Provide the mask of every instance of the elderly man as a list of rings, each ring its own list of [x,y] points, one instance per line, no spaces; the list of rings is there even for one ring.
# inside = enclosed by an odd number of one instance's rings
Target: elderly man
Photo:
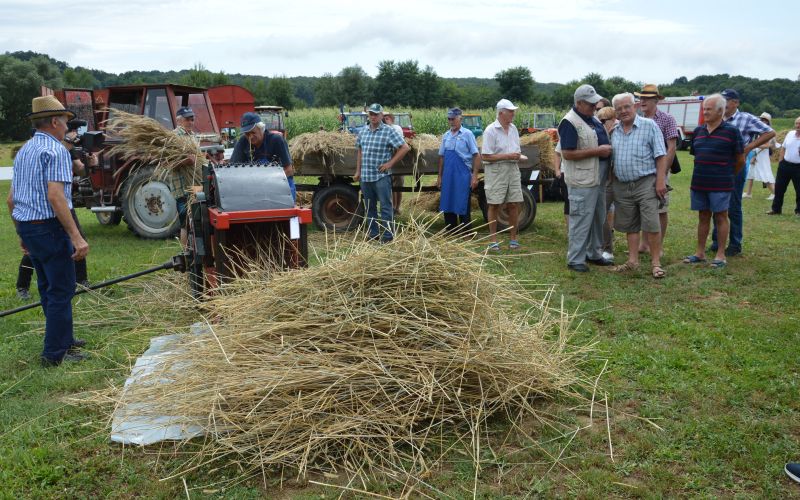
[[[360,181],[362,196],[367,212],[367,227],[368,235],[371,240],[381,239],[385,243],[392,241],[394,234],[394,214],[392,202],[392,189],[391,168],[404,157],[410,149],[401,134],[382,121],[383,109],[380,104],[374,103],[368,109],[369,124],[360,132],[356,141],[357,155],[356,171],[354,177],[355,181]],[[380,219],[378,219],[378,204],[380,204]]]
[[[605,189],[611,151],[608,135],[602,123],[593,116],[595,106],[602,98],[591,85],[584,84],[578,87],[574,94],[574,106],[561,121],[558,128],[560,152],[562,157],[561,166],[568,189],[569,209],[567,267],[575,272],[588,272],[587,262],[603,266],[613,265],[613,261],[602,257],[603,237],[603,227],[606,216]]]
[[[23,250],[29,253],[36,272],[42,307],[46,318],[44,344],[40,362],[45,366],[55,366],[64,361],[80,361],[85,358],[77,349],[86,343],[74,338],[71,301],[76,285],[74,261],[85,258],[89,250],[89,245],[82,236],[71,215],[71,186],[73,175],[70,153],[61,143],[68,129],[67,120],[75,116],[52,96],[34,98],[29,116],[36,131],[33,137],[23,146],[15,157],[12,185],[7,201]]]
[[[179,135],[185,135],[194,136],[195,134],[193,129],[194,125],[195,116],[191,107],[180,107],[176,113],[176,120],[177,126],[174,130],[175,133]]]
[[[744,145],[744,152],[745,158],[754,149],[766,144],[776,135],[773,129],[751,114],[739,111],[740,97],[737,91],[733,89],[726,89],[720,93],[726,100],[725,121],[735,126],[740,132]],[[730,235],[728,246],[725,250],[725,256],[737,256],[741,254],[743,241],[743,223],[742,196],[747,176],[747,163],[745,168],[741,169],[735,177],[734,190],[731,196],[729,209]],[[717,230],[715,225],[712,240],[711,251],[716,252],[718,247]]]
[[[637,115],[633,95],[629,93],[615,95],[612,100],[619,122],[611,133],[614,169],[615,230],[626,232],[629,256],[627,262],[612,269],[618,272],[639,269],[639,258],[640,230],[646,235],[650,246],[652,263],[652,276],[657,279],[663,278],[666,274],[660,264],[661,250],[660,223],[658,213],[667,192],[666,181],[666,149],[661,131],[654,121]]]
[[[697,235],[698,239],[696,253],[683,258],[685,264],[705,263],[705,246],[709,231],[712,214],[717,228],[719,246],[715,257],[711,263],[711,268],[721,268],[726,266],[724,247],[729,233],[728,211],[734,185],[734,179],[744,164],[743,145],[741,135],[736,127],[723,121],[723,117],[726,105],[725,99],[719,94],[714,94],[703,100],[703,114],[705,123],[694,130],[691,151],[695,158],[691,187],[691,209],[699,212]]]
[[[667,184],[669,180],[669,171],[675,159],[677,142],[679,135],[676,121],[673,116],[658,109],[658,101],[665,98],[659,92],[657,85],[653,84],[645,84],[641,92],[633,93],[640,99],[640,107],[645,118],[652,119],[659,126],[664,138],[666,149],[666,162],[668,166],[667,177]],[[662,252],[668,225],[669,192],[666,194],[663,205],[659,210],[659,218],[661,230],[661,236]],[[640,252],[649,252],[649,246],[643,239],[640,243]]]
[[[784,197],[791,180],[795,190],[795,205],[794,212],[795,216],[800,216],[800,116],[794,121],[794,131],[789,131],[786,136],[780,150],[779,163],[775,188],[775,195],[771,209],[767,214],[770,215],[781,215]]]
[[[489,251],[500,251],[496,234],[498,214],[502,206],[506,206],[510,231],[509,249],[514,250],[521,248],[517,239],[518,229],[519,204],[523,202],[520,173],[518,165],[521,155],[519,135],[513,121],[517,106],[507,99],[502,99],[496,104],[497,119],[487,127],[483,133],[482,158],[485,163],[484,172],[485,192],[488,209],[490,240]]]
[[[471,191],[477,186],[480,163],[480,155],[474,135],[471,131],[461,126],[462,110],[456,107],[449,110],[447,114],[450,130],[443,135],[439,153],[437,186],[441,191],[440,205],[439,210],[444,213],[445,224],[448,231],[454,231],[457,227],[462,233],[470,229],[470,199]]]
[[[194,184],[192,174],[194,168],[195,158],[187,160],[185,168],[179,168],[172,171],[169,179],[171,192],[176,202],[176,207],[178,214],[180,226],[180,243],[185,247],[188,240],[188,233],[186,225],[187,212],[188,210],[187,194]],[[177,111],[175,116],[177,125],[174,131],[176,135],[183,136],[188,136],[194,138],[196,134],[193,129],[195,117],[193,110],[189,107],[180,107]]]
[[[296,199],[296,189],[293,176],[294,172],[292,161],[286,141],[280,133],[270,133],[266,128],[259,115],[253,112],[247,112],[242,115],[240,126],[242,135],[237,142],[230,159],[230,163],[265,163],[278,162],[283,168],[287,178],[293,199]]]

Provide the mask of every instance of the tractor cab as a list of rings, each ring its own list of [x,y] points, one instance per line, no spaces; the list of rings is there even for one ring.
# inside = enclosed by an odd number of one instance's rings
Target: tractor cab
[[[262,122],[266,125],[267,130],[279,133],[286,138],[286,129],[284,119],[284,117],[288,117],[288,113],[282,106],[256,106],[255,111],[260,117]]]
[[[362,112],[342,112],[340,115],[340,130],[356,135],[360,133],[362,129],[368,126],[368,118],[366,113]]]
[[[523,121],[523,125],[519,130],[520,135],[529,134],[548,129],[557,128],[558,124],[554,113],[528,113],[527,118]]]
[[[412,114],[403,112],[401,113],[394,113],[395,122],[394,123],[399,126],[403,129],[403,134],[404,138],[413,138],[416,134],[413,127],[412,120]]]
[[[471,131],[476,138],[481,136],[484,130],[484,128],[482,120],[482,116],[479,114],[468,114],[464,113],[466,114],[462,114],[462,121],[461,123],[463,127]]]

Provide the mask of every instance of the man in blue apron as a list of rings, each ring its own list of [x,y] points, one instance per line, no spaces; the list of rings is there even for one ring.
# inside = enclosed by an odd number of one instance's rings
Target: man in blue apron
[[[457,227],[462,232],[470,229],[470,194],[478,182],[477,177],[480,164],[480,155],[474,135],[471,131],[461,126],[462,111],[458,108],[453,108],[448,111],[447,116],[450,129],[443,135],[439,153],[437,186],[441,192],[440,205],[439,210],[444,213],[446,227],[447,231],[454,231]]]

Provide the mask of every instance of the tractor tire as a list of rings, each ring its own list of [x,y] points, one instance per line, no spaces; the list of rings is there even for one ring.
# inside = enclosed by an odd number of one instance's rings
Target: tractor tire
[[[164,181],[153,179],[154,166],[145,166],[137,169],[127,178],[122,189],[121,203],[124,216],[129,229],[144,239],[165,239],[174,236],[180,228],[176,201],[172,195],[169,187]]]
[[[119,225],[122,219],[123,214],[119,211],[115,212],[96,212],[96,217],[98,221],[101,225],[108,226],[112,226]]]
[[[333,184],[316,190],[312,199],[312,217],[315,224],[320,230],[349,231],[355,229],[362,221],[364,213],[363,205],[359,201],[359,192],[355,187],[345,184]]]
[[[537,204],[534,196],[525,185],[522,189],[523,198],[518,219],[518,231],[522,231],[528,228],[533,222],[536,216]],[[485,221],[489,223],[488,208],[483,183],[482,181],[477,188],[479,205]],[[498,214],[497,227],[497,231],[508,228],[508,215],[506,209],[501,209]]]

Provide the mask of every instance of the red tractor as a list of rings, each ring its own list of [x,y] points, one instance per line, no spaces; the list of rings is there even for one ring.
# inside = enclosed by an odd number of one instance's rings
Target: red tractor
[[[180,229],[176,204],[168,186],[163,182],[153,178],[155,165],[136,160],[125,161],[106,152],[122,140],[110,130],[105,131],[105,122],[118,110],[148,116],[170,131],[176,127],[175,114],[179,107],[190,106],[195,114],[194,131],[199,139],[201,148],[211,158],[221,161],[223,152],[218,127],[207,91],[201,88],[164,84],[118,86],[98,90],[76,89],[65,89],[58,91],[43,89],[43,93],[52,93],[69,109],[75,112],[78,119],[86,121],[86,128],[78,132],[99,131],[105,132],[105,140],[100,150],[100,161],[97,167],[87,166],[86,173],[73,183],[73,206],[88,208],[95,213],[101,225],[118,224],[124,219],[130,229],[142,238],[161,239],[173,236]]]

